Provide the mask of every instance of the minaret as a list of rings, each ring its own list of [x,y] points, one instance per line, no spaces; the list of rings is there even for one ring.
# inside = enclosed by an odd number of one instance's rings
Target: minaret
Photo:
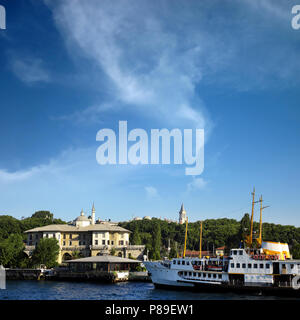
[[[94,225],[95,223],[95,209],[94,204],[93,202],[92,211],[92,219],[91,224]]]
[[[184,208],[183,204],[182,202],[181,208],[179,212],[179,224],[183,224],[185,223],[187,218],[186,216],[186,212]]]

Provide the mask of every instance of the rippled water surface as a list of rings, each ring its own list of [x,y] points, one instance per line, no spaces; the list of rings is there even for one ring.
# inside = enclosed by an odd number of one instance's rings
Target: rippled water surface
[[[270,300],[277,299],[283,299],[282,297],[250,295],[242,295],[231,293],[205,293],[156,289],[152,283],[134,282],[127,282],[115,284],[106,284],[83,282],[69,282],[47,281],[7,281],[6,290],[0,290],[0,300],[237,300],[245,299],[247,300],[266,299]]]

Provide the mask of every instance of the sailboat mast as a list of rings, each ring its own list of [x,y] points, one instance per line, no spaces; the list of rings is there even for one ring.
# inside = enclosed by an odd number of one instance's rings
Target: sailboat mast
[[[259,241],[258,241],[261,246],[262,243],[262,208],[263,210],[262,205],[263,200],[261,195],[259,202],[260,200],[260,222],[259,237]]]
[[[263,207],[262,205],[263,199],[261,195],[259,202],[260,202],[260,226],[259,235],[258,242],[261,247],[262,243],[262,212],[264,209],[269,207],[270,206],[265,206]]]
[[[255,196],[255,189],[254,187],[252,194],[253,198],[252,203],[252,208],[251,219],[250,234],[250,245],[252,245],[253,239],[253,220],[254,212]]]
[[[201,260],[202,252],[202,220],[200,223],[200,237],[199,252],[199,257]]]

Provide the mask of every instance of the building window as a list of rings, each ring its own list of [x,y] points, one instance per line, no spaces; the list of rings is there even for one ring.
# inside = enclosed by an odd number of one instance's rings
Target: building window
[[[72,246],[72,241],[69,241],[69,245]]]
[[[231,263],[231,268],[234,268],[234,263]]]
[[[107,240],[107,245],[110,245],[110,240]]]
[[[218,274],[218,278],[221,279],[222,277],[222,275],[220,274]]]
[[[102,240],[102,245],[105,245],[105,240]]]
[[[35,239],[38,239],[38,234],[36,234],[35,237]]]
[[[32,240],[32,234],[29,235],[29,240]]]
[[[269,269],[270,268],[270,264],[266,264],[266,268]]]
[[[204,272],[203,277],[204,278],[206,278],[206,274]]]
[[[246,268],[246,264],[244,262],[242,265],[242,268]]]
[[[256,270],[258,266],[255,262],[254,267]]]
[[[208,278],[211,278],[211,274],[208,274]]]
[[[95,240],[95,245],[98,245],[98,240]]]
[[[236,268],[240,268],[240,263],[237,263],[236,266]]]
[[[66,239],[66,234],[63,234],[63,239]]]
[[[294,264],[290,264],[290,268],[293,269],[294,268]]]
[[[188,260],[187,263],[188,266],[190,264]]]
[[[111,245],[114,245],[114,241],[111,241]]]
[[[119,245],[124,245],[124,241],[122,239],[120,242],[119,240]]]
[[[264,264],[260,264],[260,268],[263,269],[264,268]]]
[[[213,278],[216,278],[216,274],[213,274]]]
[[[243,255],[243,251],[241,249],[239,252],[239,255]]]
[[[250,264],[248,264],[248,268],[251,268],[253,266]]]
[[[69,238],[72,239],[72,234],[70,234]]]
[[[235,249],[233,252],[233,255],[237,255],[237,251]]]
[[[63,240],[63,246],[67,245],[66,244],[65,240],[64,242]]]
[[[173,260],[173,264],[176,264],[176,262],[177,261]]]
[[[177,264],[180,265],[180,260],[179,261],[178,259]]]

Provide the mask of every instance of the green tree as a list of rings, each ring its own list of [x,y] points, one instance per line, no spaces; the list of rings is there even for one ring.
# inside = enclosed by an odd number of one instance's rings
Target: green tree
[[[140,245],[141,243],[141,237],[139,231],[139,229],[138,224],[134,229],[134,230],[132,234],[132,243],[135,245]]]
[[[22,237],[20,234],[10,234],[7,239],[2,240],[0,243],[0,262],[3,266],[12,268],[15,267],[19,267],[21,263],[21,262],[24,258],[24,252],[23,254],[24,246],[24,245]]]
[[[300,259],[300,244],[298,243],[294,243],[296,244],[293,244],[291,252],[293,257],[293,259]]]
[[[53,215],[50,211],[40,210],[42,211],[37,211],[30,217],[32,218],[36,218],[48,220],[52,221],[53,219]]]
[[[6,215],[2,215],[1,217],[0,215],[0,240],[8,238],[11,234],[21,234],[22,232],[21,224],[19,220],[10,216]]]
[[[161,249],[161,227],[159,223],[157,222],[156,221],[155,226],[153,233],[153,250],[150,254],[152,259],[154,260],[158,260],[161,259],[160,253]]]
[[[53,267],[57,265],[57,260],[59,252],[59,247],[57,239],[53,238],[42,238],[38,243],[32,255],[32,266],[36,267],[42,264],[46,265],[49,268]]]
[[[117,253],[116,252],[115,248],[112,248],[110,251],[110,255],[113,256]]]

